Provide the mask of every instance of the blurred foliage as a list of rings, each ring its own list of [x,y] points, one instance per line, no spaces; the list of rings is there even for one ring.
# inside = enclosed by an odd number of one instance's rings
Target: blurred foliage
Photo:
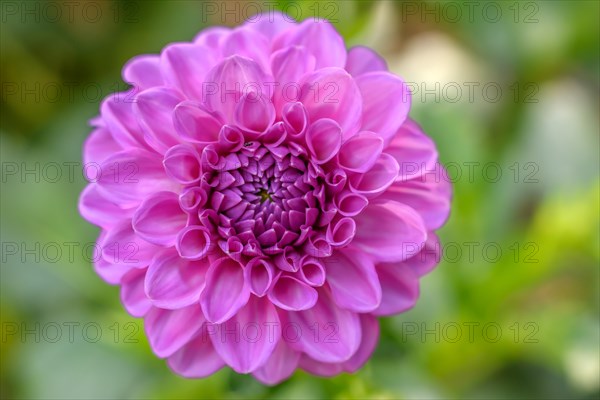
[[[169,42],[190,40],[203,26],[241,23],[243,2],[211,2],[219,7],[237,8],[237,15],[206,14],[208,1],[78,2],[71,17],[64,8],[59,19],[46,2],[2,2],[1,49],[1,158],[3,163],[0,232],[3,242],[32,247],[57,242],[64,254],[54,263],[51,256],[11,255],[2,247],[1,288],[1,398],[344,398],[597,398],[600,392],[599,341],[599,126],[599,5],[597,1],[472,2],[474,9],[464,2],[278,1],[279,9],[303,11],[302,17],[331,15],[349,44],[367,44],[381,51],[392,70],[411,82],[425,82],[428,89],[457,82],[463,90],[461,98],[414,93],[412,115],[437,142],[441,158],[455,181],[452,217],[439,233],[447,253],[439,267],[422,281],[420,302],[412,311],[382,321],[381,340],[373,357],[359,373],[323,379],[298,371],[289,382],[270,388],[225,369],[205,380],[185,380],[175,375],[149,350],[140,321],[129,317],[120,305],[118,289],[107,285],[94,274],[83,245],[94,241],[98,230],[78,217],[77,198],[85,183],[78,173],[70,180],[64,162],[80,162],[81,145],[90,130],[86,122],[97,113],[100,97],[127,86],[121,81],[120,68],[133,55],[158,52]],[[6,175],[5,165],[61,165],[63,176],[56,182],[17,175]],[[491,101],[480,89],[488,81],[504,89],[499,101]],[[464,82],[482,82],[470,100]],[[79,242],[70,260],[64,243]],[[54,341],[55,324],[60,325],[62,336]],[[67,323],[76,323],[71,341]],[[463,334],[455,341],[457,325]]]

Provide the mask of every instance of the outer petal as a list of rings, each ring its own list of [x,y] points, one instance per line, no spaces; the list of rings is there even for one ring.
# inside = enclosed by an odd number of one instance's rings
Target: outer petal
[[[277,51],[271,55],[271,68],[276,84],[274,95],[274,102],[279,113],[281,113],[285,104],[299,100],[299,83],[301,78],[308,73],[314,71],[316,63],[314,56],[308,52],[306,48],[298,46],[291,46]]]
[[[418,254],[402,262],[414,270],[418,276],[423,276],[430,272],[441,260],[441,248],[439,239],[434,232],[429,232],[425,245]]]
[[[410,267],[401,263],[385,263],[376,265],[376,269],[382,286],[382,299],[381,304],[378,309],[374,310],[373,314],[378,316],[387,315],[391,315],[407,311],[415,305],[419,295],[419,279],[417,273]]]
[[[136,211],[133,217],[132,224],[134,230],[140,237],[149,242],[158,245],[168,247],[175,245],[177,234],[186,226],[187,218],[187,214],[180,208],[178,195],[173,192],[159,192],[144,200]]]
[[[145,241],[135,234],[129,220],[124,220],[110,229],[98,244],[100,246],[102,257],[107,262],[117,265],[130,268],[144,268],[148,266],[154,255],[160,248],[152,244]]]
[[[98,191],[104,197],[123,208],[137,207],[142,201],[150,195],[161,190],[168,191],[177,191],[178,185],[168,178],[161,163],[161,159],[158,155],[142,150],[131,149],[112,155],[101,166],[101,175],[97,182]]]
[[[391,141],[385,152],[393,156],[398,162],[400,166],[400,174],[398,179],[403,181],[415,178],[434,171],[437,162],[438,154],[434,143],[429,137],[424,134],[419,125],[412,120],[408,119],[398,131]]]
[[[152,305],[144,290],[144,281],[146,274],[146,269],[133,269],[121,279],[121,300],[128,313],[135,317],[142,317],[151,309]]]
[[[85,219],[94,224],[107,229],[113,226],[121,220],[131,218],[135,209],[134,208],[124,209],[113,203],[100,194],[96,184],[89,184],[81,194],[79,202],[79,212]]]
[[[133,85],[139,90],[144,90],[153,87],[163,85],[163,80],[161,74],[160,57],[156,55],[140,55],[134,57],[127,62],[123,69],[122,73],[124,81]]]
[[[300,100],[305,106],[311,121],[323,118],[329,118],[334,120],[342,127],[343,141],[353,136],[358,130],[361,122],[362,106],[362,98],[357,85],[354,80],[345,70],[338,68],[323,68],[307,75],[302,79]]]
[[[102,249],[100,246],[103,242],[106,236],[106,231],[101,231],[101,232],[97,240],[97,246],[94,250],[93,255],[93,266],[94,270],[103,280],[112,285],[120,284],[124,276],[134,268],[127,265],[126,266],[122,265],[114,264],[105,260],[102,256]]]
[[[357,77],[356,81],[363,99],[362,130],[374,131],[380,134],[386,141],[390,140],[400,127],[407,117],[410,109],[410,93],[408,88],[400,78],[388,72],[371,72]]]
[[[256,62],[248,58],[240,56],[234,55],[227,58],[217,65],[208,73],[204,87],[203,101],[205,102],[209,111],[213,111],[220,112],[224,117],[226,122],[233,122],[235,109],[241,98],[242,94],[246,94],[252,92],[259,96],[265,96],[270,100],[271,94],[265,83],[271,80]]]
[[[316,68],[335,67],[343,68],[346,64],[347,53],[343,39],[336,31],[329,21],[321,20],[317,20],[309,18],[304,21],[296,28],[290,30],[278,38],[275,45],[276,49],[293,45],[305,47],[315,58],[317,62]]]
[[[397,182],[391,185],[386,192],[381,195],[381,199],[387,199],[399,202],[408,205],[419,213],[423,219],[428,230],[435,230],[442,226],[448,218],[450,211],[450,204],[452,195],[451,190],[451,186],[442,167],[438,164],[432,171],[418,178],[403,182]]]
[[[158,357],[163,358],[171,356],[194,337],[206,322],[198,305],[194,305],[176,310],[166,310],[158,308],[152,308],[147,314],[145,318],[145,330],[149,340],[152,349]]]
[[[157,87],[143,91],[137,96],[133,109],[140,120],[140,124],[144,130],[146,141],[156,150],[163,153],[170,147],[179,143],[179,139],[175,133],[175,129],[173,123],[173,110],[183,99],[180,93],[175,90],[164,87]]]
[[[361,251],[351,248],[344,248],[343,250],[335,252],[331,257],[327,259],[327,280],[332,292],[333,298],[338,306],[360,313],[370,312],[378,307],[381,301],[381,288],[374,264],[368,256]]]
[[[347,361],[343,365],[344,370],[351,373],[361,368],[371,355],[376,347],[379,337],[379,322],[372,314],[361,314],[360,316],[362,336],[362,340],[359,348],[353,356]]]
[[[225,363],[215,350],[211,340],[207,333],[207,324],[204,324],[200,332],[197,336],[168,358],[168,364],[171,369],[181,376],[188,378],[201,378],[206,377],[214,373],[223,367]]]
[[[194,43],[200,44],[208,47],[217,54],[220,54],[219,44],[230,34],[231,30],[232,29],[224,27],[218,26],[210,27],[201,31],[194,39]]]
[[[423,247],[427,236],[427,231],[421,218],[412,208],[398,202],[386,200],[381,200],[371,204],[360,214],[355,217],[357,232],[353,244],[368,254],[373,260],[386,262],[401,261],[414,254],[407,254],[408,250]]]
[[[370,314],[360,314],[361,327],[362,331],[363,339],[358,350],[349,360],[342,363],[328,363],[320,362],[311,358],[303,353],[300,363],[301,368],[315,375],[330,377],[337,375],[345,371],[352,373],[361,368],[371,355],[375,348],[379,337],[379,325],[377,319]]]
[[[222,43],[222,55],[225,57],[236,55],[243,56],[253,60],[261,66],[265,70],[269,69],[268,61],[270,53],[270,44],[268,38],[247,26],[241,26],[232,30],[230,34],[225,37]]]
[[[356,46],[349,50],[345,68],[352,76],[356,77],[369,72],[382,71],[387,71],[387,66],[385,60],[374,51],[367,47],[361,46]]]
[[[270,10],[269,12],[257,14],[249,18],[248,19],[244,26],[259,32],[272,41],[278,34],[287,30],[288,29],[292,29],[296,27],[296,21],[288,15],[277,11]]]
[[[212,323],[219,324],[231,318],[242,307],[247,303],[250,296],[250,290],[244,279],[244,274],[242,266],[237,262],[227,257],[223,257],[212,264],[209,269],[206,276],[206,286],[200,298],[200,303],[205,316]]]
[[[101,114],[102,118],[114,139],[122,148],[137,147],[148,148],[144,138],[143,132],[136,119],[133,111],[133,107],[135,100],[134,91],[116,93],[108,96],[101,104]]]
[[[232,318],[225,322],[216,326],[216,333],[210,337],[216,350],[226,363],[239,373],[249,373],[264,365],[271,355],[280,339],[281,333],[281,327],[275,307],[266,299],[252,296],[245,306],[238,311]]]
[[[361,331],[359,319],[357,314],[341,308],[336,305],[327,289],[323,288],[319,292],[318,302],[310,309],[296,312],[290,311],[281,314],[284,324],[283,338],[296,350],[302,351],[315,360],[325,362],[342,362],[348,360],[358,349],[361,339]],[[288,328],[293,325],[294,329]]]
[[[107,128],[103,127],[97,127],[84,142],[83,159],[85,165],[84,172],[90,181],[91,180],[95,179],[95,166],[99,166],[103,161],[111,155],[122,150],[122,147],[116,142]]]
[[[188,101],[184,101],[177,105],[174,111],[173,116],[174,127],[179,135],[184,139],[190,142],[201,143],[206,143],[215,142],[223,125],[221,118],[217,113],[209,112],[204,106],[199,103]]]
[[[318,361],[312,358],[306,354],[302,354],[299,364],[301,368],[310,373],[314,375],[322,376],[327,377],[331,377],[339,374],[344,372],[343,367],[343,363],[329,363]]]
[[[399,169],[398,162],[390,155],[386,153],[382,153],[371,168],[365,174],[355,174],[350,177],[350,187],[352,191],[372,198],[379,195],[391,186],[398,177]]]
[[[198,302],[201,293],[205,284],[205,277],[210,264],[207,259],[199,261],[191,261],[180,258],[177,253],[171,249],[157,255],[150,264],[145,279],[145,292],[154,305],[157,307],[168,309],[178,309]]]
[[[284,340],[279,340],[273,352],[265,364],[254,371],[253,376],[263,383],[269,385],[275,385],[290,377],[298,365],[301,353],[292,349]]]
[[[196,43],[178,43],[167,46],[161,54],[161,65],[163,74],[165,81],[183,93],[188,97],[195,100],[201,100],[203,83],[206,75],[212,66],[216,63],[217,59],[213,52],[206,46]]]

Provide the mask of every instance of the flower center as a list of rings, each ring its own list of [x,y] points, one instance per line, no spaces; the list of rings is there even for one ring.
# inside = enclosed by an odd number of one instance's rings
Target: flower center
[[[265,189],[260,189],[258,193],[261,199],[261,203],[263,203],[267,200],[272,201],[271,194]]]
[[[301,246],[316,232],[322,230],[318,226],[321,210],[325,209],[324,172],[310,161],[305,149],[297,145],[265,146],[256,142],[247,142],[238,150],[225,154],[219,154],[217,162],[213,162],[204,169],[201,187],[207,192],[207,204],[199,213],[200,222],[219,237],[221,247],[242,247],[255,255],[280,253],[287,247]]]

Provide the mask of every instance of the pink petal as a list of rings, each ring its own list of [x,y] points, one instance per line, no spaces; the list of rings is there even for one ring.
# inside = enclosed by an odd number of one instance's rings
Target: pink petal
[[[417,273],[410,267],[401,263],[383,263],[376,266],[376,270],[381,283],[382,293],[382,298],[380,306],[372,312],[375,315],[380,316],[391,315],[407,311],[415,305],[419,295],[419,279]]]
[[[275,385],[290,377],[298,365],[301,353],[292,349],[284,340],[279,340],[273,352],[264,365],[260,367],[253,372],[253,376],[263,383],[269,385]]]
[[[93,266],[94,270],[103,280],[112,285],[120,284],[124,276],[130,271],[134,269],[134,268],[127,265],[114,264],[105,260],[102,256],[102,249],[101,245],[104,241],[107,234],[106,231],[101,231],[92,253]]]
[[[280,308],[292,311],[306,310],[314,306],[318,298],[318,294],[316,290],[310,286],[292,276],[286,275],[281,275],[273,287],[269,292],[268,297],[271,302]]]
[[[148,298],[144,290],[144,282],[146,274],[146,269],[133,269],[122,278],[121,295],[121,300],[128,313],[135,317],[142,317],[152,308],[152,302]]]
[[[339,374],[343,372],[343,363],[327,363],[318,361],[305,354],[302,354],[299,364],[300,367],[311,374],[326,377],[332,377]]]
[[[255,138],[262,133],[266,132],[268,128],[272,125],[275,120],[275,110],[270,100],[265,96],[250,92],[242,96],[241,101],[236,105],[234,120],[238,127]]]
[[[133,107],[135,100],[134,91],[116,93],[108,96],[101,104],[101,116],[115,141],[123,148],[136,147],[147,148],[142,129],[136,119],[133,111]]]
[[[283,120],[289,132],[292,137],[297,138],[301,137],[305,132],[307,128],[309,123],[308,116],[307,112],[302,103],[298,102],[288,102],[283,108]]]
[[[383,192],[392,185],[398,176],[399,170],[398,162],[390,155],[386,153],[382,153],[371,168],[365,174],[357,174],[350,177],[350,188],[355,192],[369,197],[373,197]]]
[[[408,119],[398,131],[391,141],[385,152],[393,156],[398,162],[400,166],[400,175],[397,180],[409,180],[423,175],[435,170],[438,154],[434,143],[429,137],[424,134],[419,125],[412,120]]]
[[[409,90],[403,81],[398,77],[388,72],[372,72],[356,77],[356,83],[360,89],[363,101],[362,119],[363,123],[361,129],[375,132],[381,135],[387,142],[396,133],[407,117],[410,109],[410,94]]]
[[[96,184],[90,184],[82,191],[79,201],[79,212],[86,220],[94,224],[107,229],[113,226],[121,220],[131,218],[135,209],[132,208],[124,209],[113,203],[103,196],[99,192]]]
[[[140,120],[140,124],[144,130],[145,134],[145,138],[149,145],[159,152],[164,152],[170,147],[179,143],[179,139],[175,133],[175,129],[173,123],[173,112],[175,108],[183,99],[180,93],[172,89],[164,87],[158,87],[145,90],[137,95],[133,110]]]
[[[194,186],[182,191],[179,197],[179,201],[181,208],[187,212],[192,212],[197,210],[201,207],[205,205],[208,199],[208,196],[205,190],[198,186]]]
[[[383,139],[377,134],[372,132],[364,131],[351,138],[342,145],[338,155],[338,165],[349,171],[363,173],[369,170],[375,163],[379,157],[383,149]]]
[[[345,217],[334,222],[329,225],[326,234],[326,239],[330,242],[332,246],[341,247],[347,245],[354,238],[356,231],[355,221],[351,218]]]
[[[174,192],[159,192],[144,200],[133,215],[132,224],[133,228],[140,237],[149,242],[161,246],[170,247],[175,245],[177,234],[186,226],[187,218],[186,214],[181,208],[179,204],[179,197]]]
[[[337,68],[323,68],[307,75],[302,79],[300,100],[305,107],[312,122],[322,118],[329,118],[335,120],[342,129],[343,141],[353,136],[358,130],[361,122],[362,108],[362,100],[359,89],[353,79],[345,70]]]
[[[306,136],[307,145],[316,162],[320,164],[324,163],[330,160],[336,155],[340,148],[341,142],[341,127],[333,120],[325,118],[318,120],[311,125],[308,130]]]
[[[261,297],[265,295],[270,287],[275,274],[274,266],[267,259],[253,258],[246,266],[244,270],[245,278],[247,284],[250,288],[250,291],[257,296]]]
[[[221,113],[224,117],[226,122],[233,122],[235,109],[243,94],[254,93],[258,96],[266,96],[266,99],[270,99],[270,92],[264,82],[272,81],[255,61],[241,56],[234,55],[227,58],[217,65],[209,72],[204,85],[204,89],[203,100],[207,106],[209,111],[216,111]]]
[[[173,113],[173,121],[175,129],[182,138],[188,141],[198,143],[204,143],[215,142],[223,125],[219,117],[216,113],[212,113],[206,110],[205,107],[198,103],[189,101],[185,101],[178,104]]]
[[[97,167],[107,158],[111,155],[122,150],[122,148],[113,138],[109,130],[103,126],[95,129],[85,141],[83,153],[84,171],[88,180],[94,180],[97,172]]]
[[[439,239],[434,232],[428,232],[428,236],[424,247],[417,254],[402,263],[413,269],[419,277],[427,274],[440,262],[442,254],[441,251],[441,247]]]
[[[242,26],[234,29],[224,38],[221,49],[223,57],[237,55],[249,58],[256,62],[264,69],[268,68],[269,51],[270,45],[268,39],[263,35],[247,26]]]
[[[193,339],[168,358],[168,364],[171,369],[181,376],[188,378],[203,378],[213,374],[223,367],[225,363],[215,350],[211,340],[207,333],[207,326],[203,325],[200,333]]]
[[[290,46],[274,52],[271,57],[271,68],[275,81],[277,85],[274,92],[274,102],[277,110],[280,114],[284,106],[288,103],[297,101],[299,99],[300,91],[299,81],[307,73],[314,71],[316,63],[315,57],[311,55],[306,48],[297,46]]]
[[[173,179],[182,184],[187,185],[198,182],[201,177],[201,158],[197,151],[191,146],[182,144],[170,148],[165,154],[163,161],[166,173]]]
[[[422,217],[428,230],[435,230],[442,226],[448,218],[450,212],[451,192],[451,185],[442,166],[437,164],[434,169],[421,177],[402,182],[397,182],[393,184],[382,194],[381,198],[393,200],[407,205],[416,210]]]
[[[158,308],[152,308],[147,314],[144,321],[145,329],[147,335],[152,349],[158,357],[163,358],[171,356],[191,340],[206,322],[203,316],[200,306],[196,304],[188,307],[175,310],[166,310]]]
[[[323,262],[316,258],[309,256],[304,256],[301,261],[301,266],[299,272],[299,274],[303,281],[312,286],[322,286],[325,282],[326,276],[325,267],[323,264]]]
[[[251,296],[247,304],[228,320],[216,326],[215,334],[211,336],[214,347],[226,363],[238,373],[249,373],[264,365],[271,355],[280,339],[281,333],[281,327],[278,315],[274,306],[267,299]]]
[[[194,39],[194,43],[206,46],[212,49],[218,50],[220,43],[231,33],[231,29],[225,27],[218,26],[214,27],[210,27],[202,30]]]
[[[379,200],[369,205],[360,215],[354,217],[357,228],[357,233],[352,243],[364,251],[375,261],[391,262],[404,260],[411,254],[407,254],[408,250],[423,246],[427,237],[427,231],[421,218],[412,208],[398,202],[387,200]]]
[[[165,81],[172,86],[188,97],[195,100],[201,100],[204,78],[212,66],[216,63],[217,59],[213,53],[205,46],[199,44],[185,43],[178,43],[167,46],[161,54],[161,66]]]
[[[162,165],[161,158],[156,154],[141,150],[130,149],[115,154],[107,159],[100,167],[100,176],[97,181],[97,189],[102,196],[123,208],[137,207],[144,199],[158,191],[177,191],[178,185],[168,178]]]
[[[365,254],[362,251],[351,248],[346,248],[340,251],[336,251],[331,257],[327,259],[327,281],[331,289],[333,298],[338,306],[353,311],[361,313],[369,312],[377,308],[381,301],[381,288],[373,261]]]
[[[244,26],[259,32],[269,39],[275,38],[278,34],[287,30],[288,29],[292,29],[296,27],[296,21],[288,15],[272,9],[267,12],[256,14],[248,18],[248,19]]]
[[[106,261],[113,264],[131,268],[144,268],[148,266],[154,255],[160,248],[140,238],[134,231],[131,224],[131,221],[127,219],[112,227],[98,244],[101,250],[102,258]]]
[[[180,256],[183,258],[191,260],[199,260],[205,257],[210,251],[213,245],[209,232],[204,226],[194,225],[190,225],[180,231],[177,237],[175,245]]]
[[[278,48],[289,46],[304,46],[316,60],[316,69],[321,69],[327,67],[336,67],[343,68],[346,64],[347,53],[343,39],[336,31],[329,21],[323,20],[317,20],[313,18],[308,18],[296,27],[298,28],[286,32],[286,37],[279,39]]]
[[[154,306],[167,309],[178,309],[198,302],[201,293],[205,284],[205,276],[209,267],[209,260],[191,261],[180,258],[177,253],[171,249],[157,255],[152,261],[148,269],[145,280],[145,292]]]
[[[124,81],[133,85],[140,91],[153,87],[163,85],[163,81],[161,76],[160,57],[156,55],[140,55],[134,57],[127,62],[123,68],[122,74]]]
[[[356,352],[349,360],[343,363],[343,367],[345,371],[352,373],[362,367],[372,354],[377,344],[379,337],[379,324],[377,318],[376,318],[370,314],[360,314],[362,336],[362,340],[358,350]]]
[[[361,339],[361,330],[358,314],[341,308],[336,305],[327,289],[320,289],[318,300],[314,307],[301,311],[290,311],[280,314],[284,320],[284,328],[283,337],[295,350],[302,351],[315,360],[325,362],[342,362],[348,360],[358,349]],[[294,328],[287,328],[294,325]]]
[[[349,50],[345,68],[352,76],[356,77],[369,72],[382,71],[387,71],[387,66],[385,60],[370,48],[362,46],[356,46]]]
[[[237,262],[228,257],[224,257],[219,259],[211,265],[206,275],[206,286],[201,295],[200,301],[205,317],[212,323],[219,324],[231,318],[241,308],[247,303],[250,296],[250,290],[244,279],[244,274],[242,266]]]
[[[345,190],[337,195],[334,199],[334,202],[337,208],[339,213],[344,216],[355,216],[359,214],[369,203],[366,197],[360,194]]]

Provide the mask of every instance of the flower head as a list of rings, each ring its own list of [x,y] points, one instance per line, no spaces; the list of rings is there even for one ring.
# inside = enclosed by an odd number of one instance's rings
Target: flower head
[[[98,241],[101,253],[95,263],[96,272],[109,283],[120,285],[123,305],[134,316],[143,318],[151,347],[177,373],[187,377],[205,377],[227,365],[240,373],[250,373],[269,385],[287,378],[298,367],[322,376],[357,370],[373,352],[378,338],[378,317],[410,310],[417,300],[419,279],[436,265],[440,248],[434,231],[444,223],[449,213],[450,188],[437,161],[435,145],[408,116],[411,96],[403,80],[387,71],[385,62],[369,48],[357,47],[347,51],[340,36],[328,22],[309,20],[297,24],[282,14],[270,14],[235,29],[213,28],[201,32],[194,42],[170,44],[158,55],[137,56],[126,64],[122,75],[134,88],[105,98],[84,149],[85,162],[100,166],[81,196],[80,211],[86,219],[102,228]]]

